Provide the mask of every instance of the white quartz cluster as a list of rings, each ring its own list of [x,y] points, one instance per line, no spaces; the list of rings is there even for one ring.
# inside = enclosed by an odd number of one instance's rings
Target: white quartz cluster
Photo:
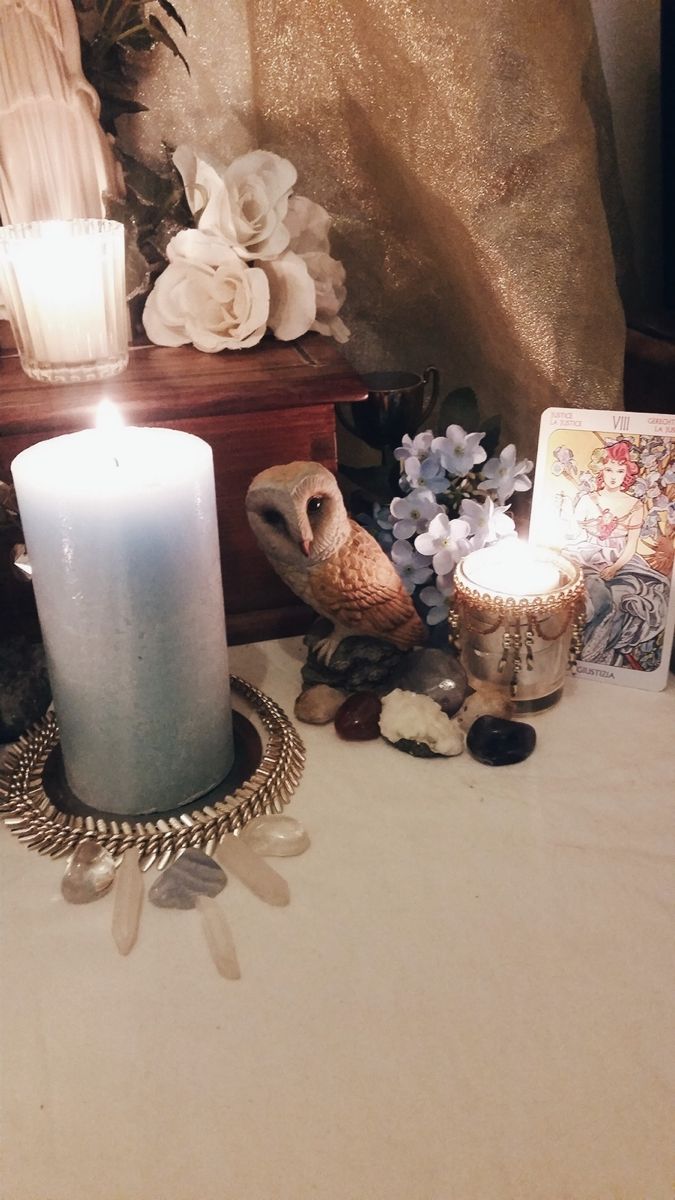
[[[380,732],[391,743],[407,740],[426,744],[436,754],[447,756],[456,756],[464,750],[464,736],[457,723],[448,717],[437,702],[425,695],[399,689],[395,689],[382,699],[382,710],[379,720]]]

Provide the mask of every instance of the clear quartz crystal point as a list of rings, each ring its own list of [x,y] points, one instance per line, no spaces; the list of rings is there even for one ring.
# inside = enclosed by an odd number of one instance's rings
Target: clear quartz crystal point
[[[225,835],[214,852],[214,856],[221,866],[236,876],[257,896],[271,905],[284,906],[290,902],[290,892],[287,882],[257,854],[238,838],[232,835]]]
[[[229,924],[218,903],[211,896],[199,895],[196,899],[196,906],[201,916],[203,932],[212,960],[220,975],[228,979],[235,980],[241,977],[234,941]]]
[[[97,899],[109,890],[115,878],[115,861],[109,851],[91,839],[85,839],[79,843],[68,864],[61,883],[61,889],[64,899],[70,903],[77,904],[87,903]]]
[[[144,883],[138,860],[137,851],[132,848],[125,853],[117,873],[117,881],[114,899],[112,926],[112,935],[120,954],[127,955],[133,947],[137,939],[144,894]]]
[[[277,857],[296,856],[307,850],[310,844],[310,839],[303,826],[294,818],[283,815],[270,814],[255,817],[242,828],[240,838],[259,855]]]

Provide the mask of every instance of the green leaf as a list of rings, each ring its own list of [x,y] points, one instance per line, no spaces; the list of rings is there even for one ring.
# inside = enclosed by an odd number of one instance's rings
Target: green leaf
[[[134,192],[137,197],[143,204],[156,208],[163,208],[172,191],[173,185],[171,178],[156,171],[115,147],[123,167],[127,187]]]
[[[187,36],[187,29],[184,21],[170,0],[157,0],[160,6],[166,14],[178,24],[184,34]]]
[[[480,424],[477,397],[471,388],[463,387],[450,392],[441,403],[439,413],[437,427],[439,433],[443,436],[447,427],[453,424],[460,425],[466,433],[478,431]]]
[[[173,39],[158,19],[151,13],[146,19],[145,24],[154,40],[159,41],[172,51],[172,53],[182,61],[189,75],[190,69],[185,57]]]
[[[121,97],[119,99],[108,93],[106,97],[109,113],[114,114],[114,118],[123,114],[136,114],[149,111],[146,105],[142,104],[141,102]]]
[[[157,39],[153,37],[152,33],[143,25],[142,27],[127,31],[120,35],[119,42],[124,41],[124,45],[137,52],[149,52],[153,47]]]

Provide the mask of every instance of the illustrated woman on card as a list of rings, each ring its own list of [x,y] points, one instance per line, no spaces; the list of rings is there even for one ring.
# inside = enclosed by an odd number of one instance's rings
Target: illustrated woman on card
[[[548,425],[557,417],[564,427],[542,429],[532,517],[538,541],[556,546],[582,565],[587,591],[586,623],[578,673],[646,687],[653,687],[667,669],[672,629],[672,587],[675,534],[675,437],[640,429],[625,429],[633,414],[619,414],[620,434],[590,428],[590,420],[597,421],[598,413],[549,410]],[[646,418],[636,414],[635,421],[646,422]]]
[[[574,554],[584,569],[588,598],[583,657],[585,661],[650,671],[660,660],[668,606],[672,560],[672,539],[665,539],[670,548],[669,563],[662,563],[646,550],[652,543],[646,539],[649,532],[660,533],[660,524],[646,521],[652,508],[647,505],[647,487],[639,448],[626,440],[620,440],[594,452],[588,465],[591,480],[585,479],[574,504],[573,516],[579,530],[579,539],[572,543]],[[658,567],[669,566],[666,572]]]

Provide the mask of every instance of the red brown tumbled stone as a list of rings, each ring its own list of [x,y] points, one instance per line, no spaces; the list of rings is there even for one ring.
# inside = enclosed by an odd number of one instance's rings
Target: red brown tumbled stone
[[[374,740],[380,736],[379,721],[382,705],[380,699],[374,692],[362,691],[353,694],[342,704],[335,716],[334,722],[336,731],[343,740],[354,741]]]

